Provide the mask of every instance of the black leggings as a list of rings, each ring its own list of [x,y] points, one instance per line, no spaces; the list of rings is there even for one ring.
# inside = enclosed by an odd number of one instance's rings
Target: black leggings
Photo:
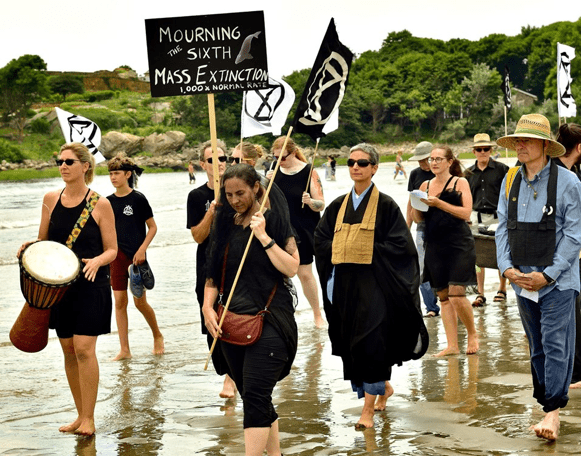
[[[244,412],[243,428],[270,427],[272,423],[279,418],[272,403],[272,392],[288,360],[288,351],[285,343],[274,327],[265,321],[261,337],[255,344],[247,346],[239,346],[220,341],[221,347],[232,377],[243,400]]]

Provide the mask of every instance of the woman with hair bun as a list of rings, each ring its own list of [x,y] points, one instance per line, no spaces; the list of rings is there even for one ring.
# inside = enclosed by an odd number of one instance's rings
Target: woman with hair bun
[[[478,337],[475,327],[472,307],[466,296],[466,286],[476,284],[475,264],[476,260],[474,239],[467,222],[470,218],[472,209],[472,197],[468,181],[464,178],[460,163],[448,146],[436,146],[432,151],[429,160],[431,170],[436,177],[421,184],[420,190],[427,192],[427,198],[421,200],[429,206],[426,213],[413,208],[412,215],[415,223],[426,222],[425,246],[425,265],[423,282],[429,280],[441,303],[441,313],[447,340],[447,347],[435,355],[436,357],[459,354],[458,337],[458,317],[462,321],[468,333],[467,354],[477,353],[479,346]]]

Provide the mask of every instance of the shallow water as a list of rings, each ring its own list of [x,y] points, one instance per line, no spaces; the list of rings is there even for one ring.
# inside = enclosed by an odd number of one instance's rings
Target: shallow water
[[[148,294],[166,341],[166,355],[159,357],[151,356],[152,338],[145,321],[134,308],[130,308],[130,340],[134,359],[121,362],[109,361],[118,351],[117,333],[99,337],[100,385],[96,414],[97,434],[93,439],[58,433],[58,427],[76,417],[62,366],[62,354],[53,331],[47,348],[36,354],[21,353],[11,345],[7,335],[23,304],[15,253],[21,243],[36,237],[42,194],[61,185],[59,179],[32,183],[0,184],[0,275],[4,289],[0,305],[0,455],[214,455],[244,455],[241,401],[225,401],[218,397],[222,380],[210,369],[203,371],[208,349],[199,329],[199,311],[194,295],[195,246],[186,227],[185,203],[189,189],[187,173],[144,175],[139,186],[151,202],[159,231],[148,254],[156,278],[156,287]],[[543,413],[533,398],[527,346],[512,290],[506,304],[491,303],[499,279],[494,271],[488,271],[486,284],[488,304],[474,313],[481,346],[479,354],[437,359],[430,356],[444,347],[445,337],[440,317],[425,320],[431,337],[429,353],[422,359],[394,368],[392,378],[395,394],[389,399],[387,411],[375,414],[375,428],[363,432],[354,430],[362,405],[343,378],[340,359],[332,356],[326,331],[314,329],[309,306],[302,297],[296,314],[299,327],[299,349],[291,375],[275,388],[274,401],[280,418],[281,444],[286,455],[354,455],[368,453],[387,455],[466,455],[581,454],[581,391],[571,391],[569,405],[561,412],[561,438],[554,444],[536,438],[527,428],[542,419]],[[393,165],[383,165],[374,179],[380,190],[389,194],[405,209],[407,184],[401,176],[393,182]],[[338,167],[336,182],[323,182],[327,201],[347,191],[351,184],[345,167]],[[106,176],[99,176],[92,188],[107,196],[112,188]],[[461,347],[465,347],[465,331],[461,328]],[[198,185],[205,181],[198,174]]]

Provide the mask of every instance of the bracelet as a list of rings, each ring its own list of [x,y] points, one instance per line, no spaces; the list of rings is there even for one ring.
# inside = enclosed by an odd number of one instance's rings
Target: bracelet
[[[263,246],[264,250],[267,250],[274,246],[276,243],[274,239],[270,239],[272,240],[265,246]]]

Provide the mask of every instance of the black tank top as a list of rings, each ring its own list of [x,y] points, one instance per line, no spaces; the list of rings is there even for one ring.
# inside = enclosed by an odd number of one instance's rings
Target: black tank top
[[[90,190],[89,188],[85,197],[77,206],[70,208],[64,207],[61,202],[62,191],[51,215],[49,224],[48,239],[65,245],[67,239],[80,215],[86,205]],[[91,214],[74,244],[72,249],[79,259],[88,259],[93,258],[103,253],[103,247],[100,229]],[[94,284],[109,284],[109,265],[99,268]],[[82,273],[80,279],[85,279]]]
[[[275,182],[279,187],[287,199],[291,223],[300,237],[301,241],[306,242],[307,238],[311,244],[313,243],[314,233],[316,227],[320,219],[320,212],[315,212],[306,205],[302,206],[302,195],[305,191],[311,170],[311,166],[307,164],[302,170],[295,174],[291,175],[287,175],[279,171],[275,177]],[[310,193],[310,181],[309,186],[306,191]]]

